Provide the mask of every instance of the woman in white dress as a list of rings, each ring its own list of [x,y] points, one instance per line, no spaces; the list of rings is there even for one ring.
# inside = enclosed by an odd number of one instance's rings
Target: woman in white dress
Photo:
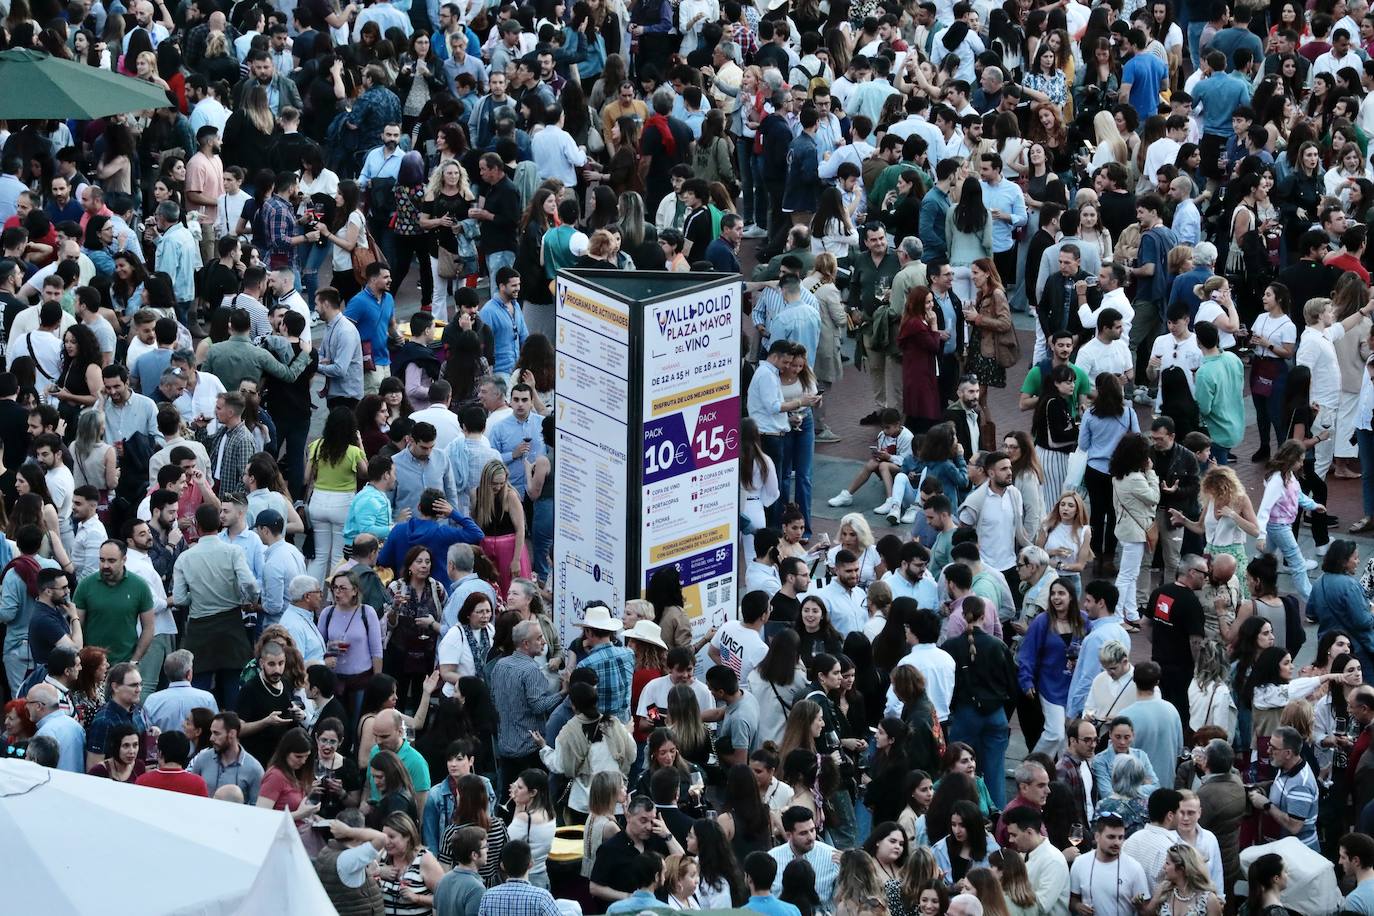
[[[753,559],[754,552],[752,531],[766,527],[765,509],[778,500],[780,492],[779,483],[774,463],[763,450],[757,425],[752,419],[746,418],[741,422],[740,471],[740,484],[741,518],[747,521],[751,530],[741,534],[741,549],[745,557]]]

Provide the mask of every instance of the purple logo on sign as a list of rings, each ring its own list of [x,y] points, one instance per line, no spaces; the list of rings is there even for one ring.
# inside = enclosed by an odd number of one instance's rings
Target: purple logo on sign
[[[677,570],[680,582],[684,587],[725,575],[734,569],[733,544],[725,544],[700,553],[679,559],[664,566],[671,566]],[[645,587],[649,582],[660,567],[655,567],[647,570],[645,574]]]
[[[645,423],[643,445],[644,483],[648,484],[739,458],[738,432],[740,416],[739,398],[730,398],[700,408],[690,437],[682,414],[673,414]]]

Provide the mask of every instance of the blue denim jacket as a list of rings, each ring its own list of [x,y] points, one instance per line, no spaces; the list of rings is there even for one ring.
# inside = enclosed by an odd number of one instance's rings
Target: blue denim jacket
[[[441,847],[445,831],[451,825],[457,801],[451,780],[446,778],[440,783],[433,785],[427,796],[422,818],[422,833],[425,846],[437,852]],[[487,777],[479,776],[485,786],[488,797],[488,814],[494,817],[496,800],[493,786]]]

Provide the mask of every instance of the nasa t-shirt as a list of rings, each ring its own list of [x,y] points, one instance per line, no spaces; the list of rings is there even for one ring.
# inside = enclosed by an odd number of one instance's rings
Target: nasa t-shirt
[[[753,668],[767,654],[767,646],[759,633],[736,620],[728,623],[720,629],[712,639],[712,644],[721,656],[722,663],[736,672],[742,685],[746,683],[749,675]]]

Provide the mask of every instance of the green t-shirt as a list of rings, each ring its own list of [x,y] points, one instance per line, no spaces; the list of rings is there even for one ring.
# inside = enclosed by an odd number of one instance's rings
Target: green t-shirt
[[[141,577],[126,572],[122,580],[112,585],[107,584],[99,573],[88,576],[79,583],[73,599],[77,608],[84,612],[83,637],[86,645],[100,646],[107,649],[110,663],[114,664],[130,660],[138,640],[137,620],[140,614],[153,610],[153,597],[147,584]]]
[[[366,468],[367,458],[361,447],[350,444],[342,461],[335,464],[318,461],[317,456],[322,440],[314,440],[307,449],[309,461],[315,468],[315,490],[354,493],[358,489],[357,467]]]
[[[1092,390],[1092,384],[1085,370],[1073,363],[1069,363],[1075,374],[1076,379],[1073,394],[1070,405],[1071,414],[1076,419],[1079,415],[1079,405],[1082,401]],[[1039,364],[1033,366],[1026,376],[1020,392],[1033,396],[1040,396],[1042,391],[1041,372]]]

